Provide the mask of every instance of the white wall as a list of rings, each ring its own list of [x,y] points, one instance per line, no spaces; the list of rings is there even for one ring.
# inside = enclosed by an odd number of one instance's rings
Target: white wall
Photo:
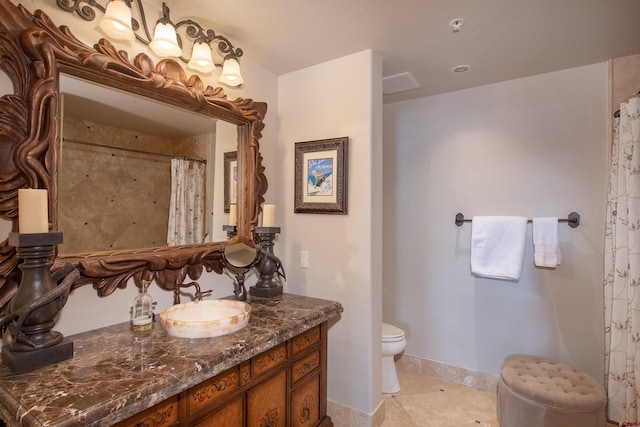
[[[506,354],[527,353],[557,358],[587,372],[602,382],[603,372],[603,339],[602,279],[604,218],[607,183],[607,64],[603,63],[384,106],[384,256],[383,319],[404,329],[408,337],[407,354],[496,375]],[[533,267],[530,224],[523,274],[518,282],[476,278],[470,274],[470,223],[456,228],[453,217],[460,211],[468,218],[477,215],[565,216],[573,210],[581,214],[581,226],[575,229],[559,225],[563,264],[553,271]]]
[[[121,322],[128,321],[130,302],[138,291],[131,281],[126,289],[118,289],[110,296],[99,298],[91,286],[80,287],[72,292],[57,322],[55,329],[67,335]],[[277,77],[250,60],[251,52],[246,52],[241,59],[242,72],[246,83],[241,88],[223,88],[229,99],[244,97],[267,102],[268,108],[260,144],[265,166],[274,157],[277,128]],[[76,37],[91,46],[104,36],[96,30],[97,21],[86,22],[75,14],[70,14],[59,9],[53,2],[41,0],[31,0],[21,1],[15,0],[15,4],[22,3],[29,10],[41,9],[50,16],[56,25],[68,25]],[[214,289],[213,297],[221,297],[232,294],[233,288],[232,280],[226,276],[205,272],[198,281],[203,289]],[[148,292],[158,301],[157,312],[172,304],[172,293],[161,289],[153,285]],[[138,42],[116,44],[118,48],[127,50],[131,59],[136,53],[143,51],[151,56],[151,52]],[[0,71],[0,95],[12,91],[10,81]],[[210,76],[201,76],[204,83],[215,87],[220,85],[216,83],[219,69]],[[10,223],[0,219],[0,231],[3,240],[10,230]],[[180,17],[179,4],[172,5],[172,16]],[[160,12],[150,8],[147,12],[147,19],[156,19],[151,17]],[[266,174],[269,181],[272,170],[267,166]],[[248,285],[254,284],[250,278]],[[188,75],[194,74],[189,70]]]
[[[328,393],[329,399],[370,415],[381,401],[380,377],[381,279],[381,198],[380,194],[381,182],[381,61],[371,50],[358,53],[279,77],[279,109],[278,162],[271,164],[271,168],[279,171],[272,184],[276,184],[277,222],[284,227],[274,250],[283,260],[287,275],[284,291],[339,301],[344,306],[344,314],[329,330]],[[349,188],[348,215],[294,214],[294,142],[349,136]],[[303,250],[310,253],[310,269],[301,269],[298,254]]]

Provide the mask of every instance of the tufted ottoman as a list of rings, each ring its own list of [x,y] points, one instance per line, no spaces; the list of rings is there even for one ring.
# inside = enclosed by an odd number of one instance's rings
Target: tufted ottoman
[[[606,427],[605,409],[607,400],[603,387],[587,374],[576,370],[567,365],[538,357],[518,355],[508,357],[503,365],[498,385],[497,414],[500,427]]]

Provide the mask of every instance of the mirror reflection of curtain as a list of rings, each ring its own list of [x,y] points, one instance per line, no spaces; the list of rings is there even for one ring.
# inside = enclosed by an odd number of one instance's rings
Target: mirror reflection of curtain
[[[171,246],[189,244],[202,243],[204,239],[204,185],[205,163],[177,158],[171,160],[171,192],[167,239],[167,244]]]
[[[605,241],[605,269],[604,292],[605,314],[605,379],[608,395],[607,417],[617,422],[636,425],[640,418],[638,411],[639,389],[636,381],[640,380],[640,106],[640,98],[632,98],[630,101],[621,105],[619,121],[615,123],[611,158]]]

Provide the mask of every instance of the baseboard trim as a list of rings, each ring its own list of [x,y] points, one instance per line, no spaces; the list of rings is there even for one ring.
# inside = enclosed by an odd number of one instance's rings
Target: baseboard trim
[[[406,354],[402,354],[396,358],[396,364],[399,368],[451,382],[471,387],[483,391],[496,392],[499,377],[493,375],[475,371],[411,355]]]
[[[355,409],[330,400],[327,401],[327,413],[331,418],[335,427],[381,427],[385,418],[385,409],[384,400],[382,400],[372,414],[367,414]]]

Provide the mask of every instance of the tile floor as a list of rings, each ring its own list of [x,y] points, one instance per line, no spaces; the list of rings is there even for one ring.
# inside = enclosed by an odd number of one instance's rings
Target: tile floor
[[[385,420],[381,427],[499,427],[496,415],[496,394],[482,391],[419,374],[398,368],[398,374],[401,386],[400,392],[393,394],[384,394],[385,406]]]
[[[381,427],[499,427],[496,414],[496,394],[482,391],[419,374],[398,368],[398,374],[401,385],[401,391],[395,394],[384,394],[385,408],[385,420]],[[609,423],[607,427],[615,425]]]

